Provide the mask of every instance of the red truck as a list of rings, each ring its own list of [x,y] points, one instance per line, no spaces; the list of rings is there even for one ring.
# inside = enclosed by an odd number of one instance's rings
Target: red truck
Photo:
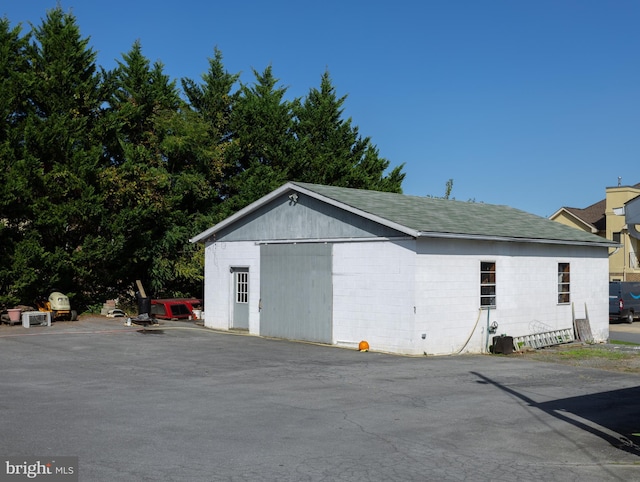
[[[202,300],[194,298],[173,298],[169,299],[151,299],[151,316],[160,319],[172,320],[187,319],[198,319],[202,311]]]

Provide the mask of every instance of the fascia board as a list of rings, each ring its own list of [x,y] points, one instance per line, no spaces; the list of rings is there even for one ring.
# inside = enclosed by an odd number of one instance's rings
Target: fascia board
[[[552,220],[563,212],[567,212],[567,211],[564,207],[559,209],[551,215],[548,218]]]

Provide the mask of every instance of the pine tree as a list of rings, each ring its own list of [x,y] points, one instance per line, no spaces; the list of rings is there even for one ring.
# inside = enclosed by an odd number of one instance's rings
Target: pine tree
[[[75,296],[74,303],[97,302],[129,291],[134,279],[143,279],[153,297],[200,293],[203,274],[201,246],[188,244],[189,238],[290,180],[400,192],[404,174],[400,165],[387,174],[389,165],[368,138],[362,138],[350,119],[342,120],[345,97],[338,97],[326,72],[318,89],[311,89],[306,99],[287,100],[287,88],[279,86],[270,66],[260,72],[253,70],[255,81],[251,84],[239,84],[239,75],[225,71],[221,52],[216,48],[200,85],[189,79],[181,80],[186,102],[159,62],[151,63],[143,54],[140,42],[135,42],[114,71],[97,70],[95,53],[89,46],[89,39],[81,36],[75,17],[59,8],[50,9],[41,24],[22,37],[20,27],[11,28],[7,19],[0,20],[0,179],[5,187],[0,194],[0,253],[5,261],[0,268],[0,303],[28,303],[54,286]]]
[[[166,135],[160,121],[174,115],[179,109],[181,102],[175,83],[164,74],[164,66],[159,62],[152,64],[143,54],[140,42],[136,41],[115,70],[109,76],[111,96],[108,100],[105,166],[100,175],[101,188],[105,197],[104,202],[109,214],[107,223],[111,236],[111,241],[118,251],[113,268],[114,277],[121,291],[138,279],[150,284],[152,267],[156,261],[154,248],[163,235],[170,209],[167,197],[171,187],[171,177],[167,168],[168,162],[162,151],[161,145]]]
[[[188,78],[182,80],[183,89],[188,100],[190,109],[197,114],[194,118],[206,126],[208,136],[210,137],[209,148],[217,153],[217,157],[210,170],[209,174],[212,187],[216,189],[219,198],[226,196],[220,192],[223,179],[233,173],[229,168],[236,162],[230,161],[238,150],[236,136],[232,128],[232,115],[240,95],[238,91],[232,92],[233,87],[239,81],[239,74],[231,74],[224,69],[222,53],[216,48],[214,52],[214,57],[209,59],[209,69],[202,77],[203,82],[201,85]]]
[[[239,96],[239,92],[232,92],[233,87],[239,79],[239,74],[231,74],[224,69],[222,52],[217,47],[214,51],[214,57],[209,59],[209,71],[201,77],[204,84],[200,85],[188,78],[182,80],[183,90],[189,102],[191,108],[202,116],[204,121],[209,124],[214,138],[220,143],[232,141],[231,120],[232,112]]]
[[[158,242],[153,246],[154,258],[151,270],[152,284],[157,293],[167,296],[201,295],[203,275],[203,257],[201,244],[193,245],[188,240],[214,223],[211,215],[215,206],[220,202],[216,186],[220,184],[224,155],[224,145],[216,141],[211,123],[206,121],[201,114],[184,105],[179,111],[158,117],[156,121],[157,127],[166,133],[160,146],[170,178],[170,185],[165,195],[167,206],[166,216],[163,222],[164,231]]]
[[[21,283],[17,282],[19,268],[15,264],[16,247],[22,240],[22,228],[29,218],[31,197],[29,180],[31,173],[30,167],[20,160],[21,155],[24,125],[28,100],[24,87],[27,83],[27,73],[29,69],[26,52],[30,36],[21,36],[22,30],[21,26],[11,28],[8,18],[1,18],[0,23],[0,184],[3,188],[0,192],[0,259],[4,260],[0,265],[0,305],[14,305],[20,301]]]
[[[96,72],[96,54],[88,45],[89,39],[82,38],[74,16],[57,8],[48,12],[41,25],[32,30],[33,42],[29,45],[26,55],[30,67],[23,84],[29,99],[22,132],[22,150],[15,160],[14,170],[25,182],[23,209],[24,220],[19,229],[20,239],[15,246],[14,257],[15,286],[19,285],[23,301],[29,301],[53,286],[78,296],[77,301],[95,287],[104,256],[86,247],[100,243],[101,236],[102,202],[97,186],[97,176],[102,146],[95,133],[100,116],[100,77]]]
[[[381,158],[377,149],[371,142],[369,137],[360,137],[358,128],[352,125],[351,117],[343,121],[343,106],[347,96],[338,97],[327,71],[322,76],[319,89],[311,88],[304,102],[295,103],[295,134],[297,139],[295,159],[289,179],[328,185],[395,192],[401,192],[401,184],[404,177],[401,166],[394,168],[389,174],[384,175],[390,164],[388,160]]]
[[[241,93],[232,112],[231,127],[236,144],[228,150],[228,168],[221,191],[225,200],[218,214],[221,217],[227,216],[240,209],[276,188],[288,180],[290,163],[294,153],[294,146],[292,102],[285,99],[286,88],[276,86],[279,81],[274,75],[270,66],[261,73],[253,71],[256,80],[253,85],[242,85]]]

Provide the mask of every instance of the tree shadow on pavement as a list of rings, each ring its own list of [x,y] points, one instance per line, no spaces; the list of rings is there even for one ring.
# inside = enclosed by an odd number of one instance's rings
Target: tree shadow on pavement
[[[638,401],[640,397],[640,387],[634,387],[566,398],[539,403],[511,388],[505,386],[477,372],[470,372],[481,379],[478,383],[490,384],[524,401],[532,407],[537,408],[550,415],[601,438],[616,448],[635,455],[640,456],[640,417],[638,410]]]

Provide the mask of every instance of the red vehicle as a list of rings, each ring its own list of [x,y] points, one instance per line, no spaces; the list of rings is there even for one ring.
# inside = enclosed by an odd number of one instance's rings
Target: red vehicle
[[[170,299],[151,299],[151,311],[150,315],[155,318],[171,320],[188,319],[198,319],[202,310],[202,300],[194,298],[174,298]]]

